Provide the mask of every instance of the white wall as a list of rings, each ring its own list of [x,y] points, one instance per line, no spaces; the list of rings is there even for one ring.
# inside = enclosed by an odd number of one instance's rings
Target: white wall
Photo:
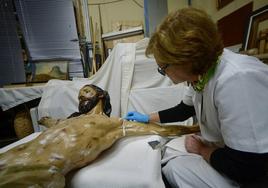
[[[100,9],[102,18],[103,33],[111,32],[113,29],[113,23],[121,21],[128,21],[134,24],[139,22],[144,24],[144,12],[143,8],[139,7],[133,0],[126,0],[120,1],[115,3],[100,5]],[[202,9],[208,12],[212,17],[216,21],[231,13],[252,1],[253,1],[253,10],[258,9],[268,4],[268,0],[235,0],[218,11],[216,8],[216,0],[191,0],[192,6],[198,8]],[[93,20],[93,26],[95,27],[97,22],[99,28],[100,19],[99,16],[99,10],[97,5],[92,5],[90,4],[104,3],[111,2],[111,0],[88,0],[89,6],[89,13]],[[168,12],[170,12],[182,8],[188,7],[188,0],[167,0],[168,6]],[[136,0],[139,4],[143,6],[144,2],[143,0]]]
[[[109,4],[100,5],[100,12],[98,6],[93,4],[104,3],[111,2],[111,0],[88,0],[89,8],[89,15],[92,17],[94,29],[99,29],[100,25],[100,20],[99,13],[101,12],[102,20],[102,25],[103,33],[107,33],[114,30],[114,26],[116,22],[128,22],[134,25],[140,23],[144,24],[144,10],[143,8],[144,4],[144,0],[136,0],[142,7],[138,6],[133,0],[125,0]],[[204,10],[210,14],[213,20],[216,22],[220,19],[226,16],[247,4],[253,1],[253,11],[258,9],[268,4],[268,0],[235,0],[219,10],[216,9],[216,0],[190,0],[193,7],[199,8]],[[189,0],[167,0],[168,12],[170,12],[182,8],[188,7]],[[98,38],[101,36],[97,35],[96,37]]]
[[[191,0],[192,7],[198,8],[207,11],[209,14],[214,5],[213,1],[216,1],[214,0]],[[168,0],[168,11],[170,12],[179,9],[183,8],[188,7],[188,0]]]
[[[179,9],[183,8],[188,7],[188,0],[167,0],[168,6],[168,12],[171,12],[176,10]]]
[[[236,10],[253,1],[253,11],[258,9],[266,5],[268,5],[268,1],[266,0],[235,0],[218,11],[216,8],[216,0],[191,0],[192,4],[193,7],[202,9],[206,11],[207,13],[211,15],[214,20],[215,21],[216,21],[228,15]],[[180,8],[188,7],[188,0],[168,0],[168,10],[169,12],[177,9]]]
[[[143,7],[139,7],[134,1],[130,0],[123,0],[125,1],[120,1],[115,3],[100,5],[101,16],[102,18],[103,33],[111,32],[113,29],[111,24],[119,21],[128,21],[134,23],[134,24],[139,22],[144,23],[144,21],[143,0],[135,0]],[[97,5],[90,5],[93,4],[100,3],[111,2],[111,0],[88,0],[89,8],[89,13],[93,20],[93,24],[94,28],[97,22],[99,27],[99,10]]]

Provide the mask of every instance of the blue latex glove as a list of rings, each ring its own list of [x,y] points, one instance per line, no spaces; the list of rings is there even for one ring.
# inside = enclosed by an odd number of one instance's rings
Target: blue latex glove
[[[123,118],[127,120],[140,122],[144,123],[148,123],[149,121],[149,115],[143,114],[140,113],[135,111],[130,111],[132,112],[128,112],[126,116]]]

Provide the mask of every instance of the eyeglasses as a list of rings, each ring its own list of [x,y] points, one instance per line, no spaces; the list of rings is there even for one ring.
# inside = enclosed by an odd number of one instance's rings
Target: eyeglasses
[[[157,69],[160,74],[164,76],[166,75],[166,68],[170,65],[168,64],[164,65],[166,66],[161,67],[157,66],[159,67]]]

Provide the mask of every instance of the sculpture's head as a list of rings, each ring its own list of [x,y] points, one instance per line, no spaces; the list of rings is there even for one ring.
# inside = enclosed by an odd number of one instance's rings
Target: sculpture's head
[[[78,98],[79,100],[79,113],[85,114],[86,113],[93,111],[93,113],[104,113],[108,116],[110,116],[111,110],[110,98],[108,92],[92,84],[91,84],[83,86],[81,89],[80,89]]]

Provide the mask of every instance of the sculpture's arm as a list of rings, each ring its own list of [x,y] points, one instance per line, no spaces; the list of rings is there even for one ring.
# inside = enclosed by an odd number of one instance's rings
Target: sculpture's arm
[[[157,124],[151,123],[146,124],[132,121],[124,121],[122,125],[123,129],[125,129],[126,135],[140,135],[145,134],[143,135],[150,134],[157,134],[163,136],[182,136],[180,135],[195,133],[200,132],[200,129],[198,125],[186,126],[180,125],[162,126]]]

